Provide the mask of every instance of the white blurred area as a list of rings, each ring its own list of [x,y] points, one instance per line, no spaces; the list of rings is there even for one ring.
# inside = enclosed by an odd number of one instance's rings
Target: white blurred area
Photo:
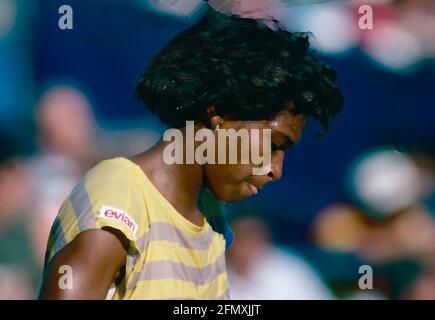
[[[418,167],[409,156],[393,149],[387,147],[382,149],[368,152],[355,161],[353,165],[353,169],[350,173],[351,184],[351,188],[358,199],[362,202],[371,210],[380,214],[390,214],[408,208],[414,203],[422,199],[429,194],[433,189],[434,182],[432,177]]]
[[[154,8],[165,12],[179,15],[184,16],[190,16],[196,12],[203,4],[203,0],[187,0],[183,1],[175,0],[149,0],[150,5]]]
[[[196,17],[200,12],[206,8],[206,3],[202,0],[132,0],[144,7],[145,9],[163,14],[170,15],[180,19],[192,19]]]
[[[435,191],[435,168],[431,159],[425,155],[413,152],[400,152],[389,146],[384,146],[363,153],[355,159],[348,170],[347,187],[355,203],[331,203],[319,211],[311,227],[314,242],[329,252],[352,253],[370,265],[376,265],[378,269],[384,266],[411,260],[421,268],[419,275],[410,285],[403,290],[397,298],[404,299],[431,299],[435,297],[434,283],[435,265],[435,207],[431,204]],[[361,291],[355,290],[355,295],[348,298],[359,299]],[[396,281],[405,281],[401,275],[396,277]]]
[[[209,0],[208,4],[214,9],[225,14],[235,14],[243,17],[261,20],[274,30],[278,27],[273,20],[279,21],[279,25],[290,31],[311,32],[313,46],[319,51],[327,55],[342,55],[349,54],[354,48],[360,48],[379,67],[393,73],[408,73],[414,71],[422,60],[435,58],[435,0],[351,0],[347,1],[333,0]],[[145,5],[151,10],[158,12],[192,20],[197,18],[199,12],[203,12],[206,7],[206,2],[201,0],[136,0]],[[359,13],[359,8],[364,5],[369,5],[372,9],[373,15],[373,29],[362,30],[359,26],[359,21],[365,12]]]
[[[340,55],[348,53],[355,48],[360,48],[380,67],[390,72],[400,73],[413,72],[420,62],[426,59],[435,57],[435,12],[435,0],[391,0],[389,1],[349,1],[345,3],[332,3],[290,8],[281,14],[281,21],[289,30],[306,31],[312,32],[315,47],[326,55]],[[373,29],[360,29],[358,22],[364,13],[358,13],[361,5],[370,5],[373,13]]]
[[[387,147],[367,151],[354,161],[349,170],[349,187],[356,201],[364,209],[368,215],[380,221],[388,221],[377,228],[366,227],[364,235],[360,238],[361,242],[357,250],[361,255],[370,260],[379,261],[385,261],[397,259],[401,257],[425,257],[435,264],[435,221],[432,209],[426,206],[424,201],[435,192],[435,176],[433,170],[419,165],[418,158],[414,158],[412,154],[403,153]]]
[[[235,239],[229,251],[228,260],[228,274],[230,285],[231,298],[238,300],[266,300],[270,299],[309,300],[317,300],[334,299],[334,296],[316,271],[304,258],[288,248],[278,247],[272,243],[270,232],[262,220],[252,216],[238,218],[232,226],[235,235]]]

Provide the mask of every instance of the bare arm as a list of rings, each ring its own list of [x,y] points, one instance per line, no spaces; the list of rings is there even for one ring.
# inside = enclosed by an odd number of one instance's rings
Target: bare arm
[[[47,273],[42,285],[39,298],[42,299],[105,299],[107,292],[112,284],[117,273],[125,264],[128,247],[128,241],[120,231],[112,228],[107,228],[102,230],[98,229],[85,231],[81,233],[70,243],[53,257],[48,267]],[[61,288],[59,281],[64,274],[59,272],[61,267],[66,265],[71,267],[73,289]]]

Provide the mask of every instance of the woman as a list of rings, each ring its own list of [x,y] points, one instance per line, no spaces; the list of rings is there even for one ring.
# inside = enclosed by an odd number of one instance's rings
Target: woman
[[[343,97],[335,85],[335,72],[315,58],[310,51],[307,37],[281,30],[273,31],[261,22],[233,16],[223,18],[215,13],[208,15],[197,24],[179,34],[154,57],[140,79],[136,91],[137,97],[169,127],[179,129],[184,141],[181,147],[183,163],[172,164],[166,160],[168,147],[173,142],[162,139],[151,149],[130,158],[117,158],[103,161],[87,173],[65,201],[53,226],[47,249],[45,272],[40,297],[46,299],[225,299],[230,298],[225,263],[225,250],[232,239],[215,202],[234,202],[253,195],[268,183],[281,179],[284,151],[298,142],[308,117],[312,116],[321,122],[327,130],[332,119],[343,107]],[[219,141],[219,130],[252,131],[271,132],[270,146],[259,144],[257,148],[271,147],[271,160],[261,174],[252,174],[258,163],[241,163],[239,152],[235,164],[211,162],[186,161],[187,148],[200,146],[199,141],[188,141],[186,121],[194,121],[194,131],[207,130]],[[240,142],[236,151],[241,151]]]

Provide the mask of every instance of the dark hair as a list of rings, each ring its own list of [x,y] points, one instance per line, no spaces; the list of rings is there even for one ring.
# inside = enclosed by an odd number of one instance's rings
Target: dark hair
[[[199,23],[180,33],[154,57],[140,79],[135,92],[137,98],[141,101],[166,124],[172,127],[182,127],[186,120],[196,120],[203,117],[207,106],[214,105],[221,115],[230,114],[240,119],[248,120],[261,119],[284,109],[285,104],[291,100],[295,106],[294,112],[301,112],[319,120],[327,131],[333,118],[343,108],[343,98],[336,86],[336,72],[330,67],[317,59],[309,48],[308,35],[300,33],[291,33],[280,29],[275,32],[259,21],[231,16],[218,25],[211,23],[207,15]]]

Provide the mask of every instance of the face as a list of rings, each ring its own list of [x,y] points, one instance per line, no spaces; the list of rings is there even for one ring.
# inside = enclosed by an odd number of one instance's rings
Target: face
[[[95,128],[95,122],[91,110],[90,104],[86,97],[79,91],[73,88],[60,86],[52,88],[43,95],[41,99],[37,117],[38,125],[42,134],[43,144],[48,148],[53,151],[66,154],[74,158],[80,158],[87,155],[92,146],[92,142]]]
[[[227,158],[226,164],[208,164],[204,165],[204,170],[205,184],[209,188],[216,198],[224,202],[235,202],[249,197],[259,192],[267,183],[279,180],[282,175],[282,168],[285,151],[293,146],[298,142],[300,138],[307,119],[305,115],[301,114],[294,114],[287,110],[274,114],[270,119],[259,121],[240,121],[222,118],[212,119],[211,123],[219,124],[219,129],[246,129],[250,134],[253,129],[259,129],[260,134],[259,145],[259,150],[263,150],[263,140],[261,134],[262,130],[267,129],[271,129],[271,161],[270,166],[265,167],[264,174],[258,175],[252,174],[255,167],[259,168],[263,165],[254,164],[250,156],[248,164],[241,164],[241,142],[239,138],[237,141],[237,164],[228,164],[229,145],[226,150]],[[217,146],[220,143],[218,134],[217,137]],[[219,149],[215,153],[218,156]]]

